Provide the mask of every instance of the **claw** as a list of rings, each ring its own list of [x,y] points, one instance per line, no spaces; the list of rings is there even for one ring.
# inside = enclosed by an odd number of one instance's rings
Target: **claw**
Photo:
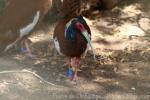
[[[31,44],[31,41],[28,39],[24,39],[21,44],[22,44],[23,47],[21,48],[21,52],[26,53],[28,57],[32,58],[32,59],[36,58],[36,55],[32,54],[32,49],[30,48]]]
[[[28,53],[27,56],[33,59],[36,58],[36,55]]]
[[[72,80],[73,74],[73,72],[71,68],[70,67],[67,71],[67,77],[71,80]]]
[[[78,78],[79,77],[75,74],[72,79],[72,81],[77,82]]]
[[[22,47],[21,48],[21,52],[23,53],[27,53],[27,49]]]

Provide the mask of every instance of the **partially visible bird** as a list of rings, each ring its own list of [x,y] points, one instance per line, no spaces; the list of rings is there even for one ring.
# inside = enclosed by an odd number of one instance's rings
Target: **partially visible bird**
[[[54,29],[54,34],[53,38],[55,47],[59,54],[67,56],[68,60],[67,62],[69,67],[68,72],[67,72],[69,79],[70,77],[72,81],[76,81],[78,76],[77,74],[78,70],[81,65],[81,58],[84,54],[88,48],[88,45],[91,45],[91,31],[89,27],[83,17],[84,16],[77,16],[77,17],[70,19],[65,18],[59,22],[58,23],[56,26],[55,31]]]
[[[26,47],[24,48],[23,49],[27,51],[29,56],[33,57],[31,49],[29,45],[29,41],[27,38],[33,30],[41,21],[45,15],[52,6],[52,0],[5,0],[5,6],[1,9],[0,16],[0,48],[5,52],[12,47],[17,43],[21,41],[22,41],[22,47]]]

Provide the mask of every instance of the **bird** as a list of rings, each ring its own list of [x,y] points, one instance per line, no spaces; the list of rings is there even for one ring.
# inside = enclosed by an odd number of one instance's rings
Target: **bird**
[[[81,2],[78,0],[64,0],[63,4],[61,5],[63,6],[62,9],[63,9],[61,13],[63,13],[67,16],[65,16],[59,21],[58,22],[54,30],[53,36],[53,40],[54,46],[57,52],[61,55],[62,55],[66,56],[67,60],[66,61],[68,68],[67,73],[66,73],[68,77],[71,81],[76,83],[78,79],[78,71],[81,65],[81,62],[82,56],[86,54],[86,52],[89,48],[90,47],[93,49],[91,38],[91,32],[90,28],[81,13],[79,13],[77,12],[80,10],[76,9],[79,3],[79,6]],[[65,5],[69,4],[71,5],[69,6],[74,8],[70,8],[70,12],[69,9],[64,7],[70,7],[68,6],[65,6]],[[93,51],[94,55],[94,59],[95,58],[95,54],[94,51]],[[72,6],[72,5],[76,5],[77,6]],[[68,10],[66,12],[65,8],[66,9]]]
[[[30,41],[28,38],[28,36],[32,33],[35,28],[42,20],[52,6],[52,0],[5,0],[5,4],[3,8],[1,8],[0,17],[0,40],[1,52],[6,52],[11,48],[18,43],[21,43],[22,45],[22,50],[25,50],[29,56],[33,57],[32,51],[30,45],[29,46]]]
[[[78,71],[81,65],[81,59],[86,56],[86,54],[90,47],[92,49],[93,53],[94,60],[96,60],[95,54],[91,39],[91,31],[89,26],[84,18],[83,14],[82,16],[82,10],[83,12],[85,7],[86,9],[88,2],[87,4],[87,0],[63,0],[60,11],[60,15],[63,17],[57,22],[55,29],[54,28],[53,39],[54,47],[55,47],[57,52],[61,55],[65,56],[66,65],[68,66],[68,69],[66,74],[69,80],[74,83],[77,83],[78,77]]]

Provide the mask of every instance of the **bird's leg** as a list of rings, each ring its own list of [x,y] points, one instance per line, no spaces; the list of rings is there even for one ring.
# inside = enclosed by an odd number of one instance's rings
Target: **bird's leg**
[[[25,42],[25,46],[27,50],[27,53],[29,57],[34,58],[36,56],[32,54],[32,50],[29,43],[30,41],[28,39],[24,39],[26,40],[23,42]]]
[[[26,51],[28,56],[32,58],[36,57],[34,56],[36,55],[32,54],[32,50],[30,46],[31,41],[29,39],[25,39],[22,41],[24,45],[22,46],[25,46]]]
[[[78,73],[77,75],[78,71],[78,68],[76,66],[74,70],[74,74],[72,80],[73,81],[75,81],[75,83],[78,79]]]
[[[67,74],[67,78],[68,76],[69,80],[72,80],[73,74],[73,72],[71,64],[71,58],[66,58],[66,64],[68,67]]]
[[[74,74],[72,80],[73,81],[75,81],[75,83],[78,79],[78,70],[81,65],[80,58],[75,57],[71,59],[71,65],[73,66],[74,70]]]
[[[24,39],[20,42],[21,48],[21,52],[23,53],[27,53],[27,50],[25,46],[25,40]]]

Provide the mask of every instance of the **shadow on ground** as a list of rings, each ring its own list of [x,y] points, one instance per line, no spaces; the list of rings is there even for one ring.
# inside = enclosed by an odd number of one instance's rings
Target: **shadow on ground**
[[[94,62],[90,50],[86,58],[82,60],[82,65],[80,73],[79,71],[80,78],[79,82],[76,86],[69,83],[66,77],[66,72],[67,66],[62,66],[64,63],[64,58],[58,55],[53,52],[52,38],[52,34],[55,26],[55,22],[52,22],[53,24],[49,25],[50,22],[45,22],[30,38],[33,42],[34,53],[38,55],[38,59],[30,59],[24,54],[19,51],[9,51],[6,56],[0,57],[0,96],[0,100],[41,100],[44,96],[44,100],[49,100],[50,98],[54,98],[51,100],[88,100],[129,100],[149,100],[150,96],[150,76],[149,72],[150,70],[149,66],[150,56],[150,39],[142,29],[138,27],[137,20],[137,15],[141,14],[145,16],[149,16],[148,5],[147,7],[148,0],[130,0],[126,0],[117,7],[110,11],[103,12],[103,16],[99,19],[91,20],[89,21],[93,24],[89,24],[92,30],[94,47],[96,52],[97,61]],[[12,73],[4,71],[16,71],[20,71]],[[33,74],[35,73],[41,77],[40,78]],[[31,72],[21,72],[25,70],[29,71]],[[48,82],[52,83],[54,84],[49,84]],[[126,1],[130,1],[129,3]]]

